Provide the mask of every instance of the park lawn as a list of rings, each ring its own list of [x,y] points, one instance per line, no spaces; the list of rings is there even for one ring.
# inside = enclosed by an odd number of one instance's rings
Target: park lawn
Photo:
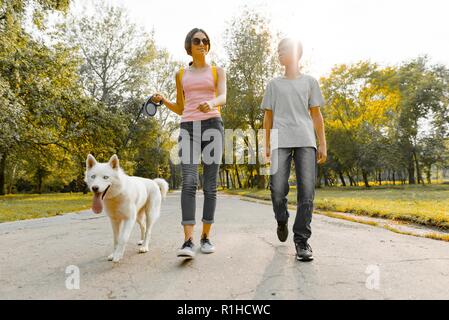
[[[449,229],[449,185],[437,184],[439,185],[424,185],[386,186],[372,187],[368,189],[357,187],[344,187],[324,188],[316,189],[315,204],[316,209],[351,213],[359,215],[364,215],[412,222],[424,225],[435,226],[445,229]],[[270,190],[266,190],[246,189],[247,190],[229,190],[230,193],[262,199],[271,200]],[[296,203],[296,188],[291,186],[288,198],[291,204]]]
[[[89,209],[91,205],[92,198],[92,194],[74,193],[53,193],[51,194],[24,194],[0,196],[0,222],[14,221],[19,220],[49,217],[71,212]]]

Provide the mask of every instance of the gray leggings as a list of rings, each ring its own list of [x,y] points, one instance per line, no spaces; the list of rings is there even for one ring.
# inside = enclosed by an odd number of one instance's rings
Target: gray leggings
[[[182,225],[195,225],[196,197],[196,193],[198,181],[198,166],[200,158],[203,165],[203,185],[204,201],[202,222],[208,224],[213,224],[216,205],[217,178],[223,152],[224,130],[223,122],[221,117],[216,117],[205,120],[197,121],[181,122],[181,132],[178,140],[179,146],[179,155],[181,159],[182,179],[181,207],[182,213]]]

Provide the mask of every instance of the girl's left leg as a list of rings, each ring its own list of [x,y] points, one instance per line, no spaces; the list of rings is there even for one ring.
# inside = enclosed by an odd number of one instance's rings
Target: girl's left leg
[[[216,250],[209,240],[209,236],[215,213],[217,197],[217,179],[220,165],[222,158],[224,142],[224,131],[222,119],[212,119],[205,127],[205,129],[212,129],[212,131],[208,131],[205,136],[212,139],[202,144],[203,166],[204,179],[203,188],[204,197],[203,216],[202,220],[203,224],[203,230],[201,238],[201,251],[204,253],[211,253]]]
[[[203,235],[205,232],[208,236],[212,223],[214,222],[214,218],[216,206],[217,192],[217,178],[218,174],[219,164],[212,164],[208,165],[203,163],[204,179],[203,189],[204,197],[203,216],[202,220],[203,224]]]

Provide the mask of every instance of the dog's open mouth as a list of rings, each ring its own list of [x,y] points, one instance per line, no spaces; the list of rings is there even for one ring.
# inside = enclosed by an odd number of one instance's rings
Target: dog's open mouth
[[[104,192],[95,192],[93,198],[92,209],[94,213],[98,214],[102,212],[103,208],[103,200],[110,186],[108,186],[105,190]]]

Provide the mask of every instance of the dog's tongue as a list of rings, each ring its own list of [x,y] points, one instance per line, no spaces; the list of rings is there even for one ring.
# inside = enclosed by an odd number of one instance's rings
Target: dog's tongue
[[[101,213],[103,208],[103,203],[101,197],[102,193],[94,193],[92,207],[93,212],[97,214]]]

